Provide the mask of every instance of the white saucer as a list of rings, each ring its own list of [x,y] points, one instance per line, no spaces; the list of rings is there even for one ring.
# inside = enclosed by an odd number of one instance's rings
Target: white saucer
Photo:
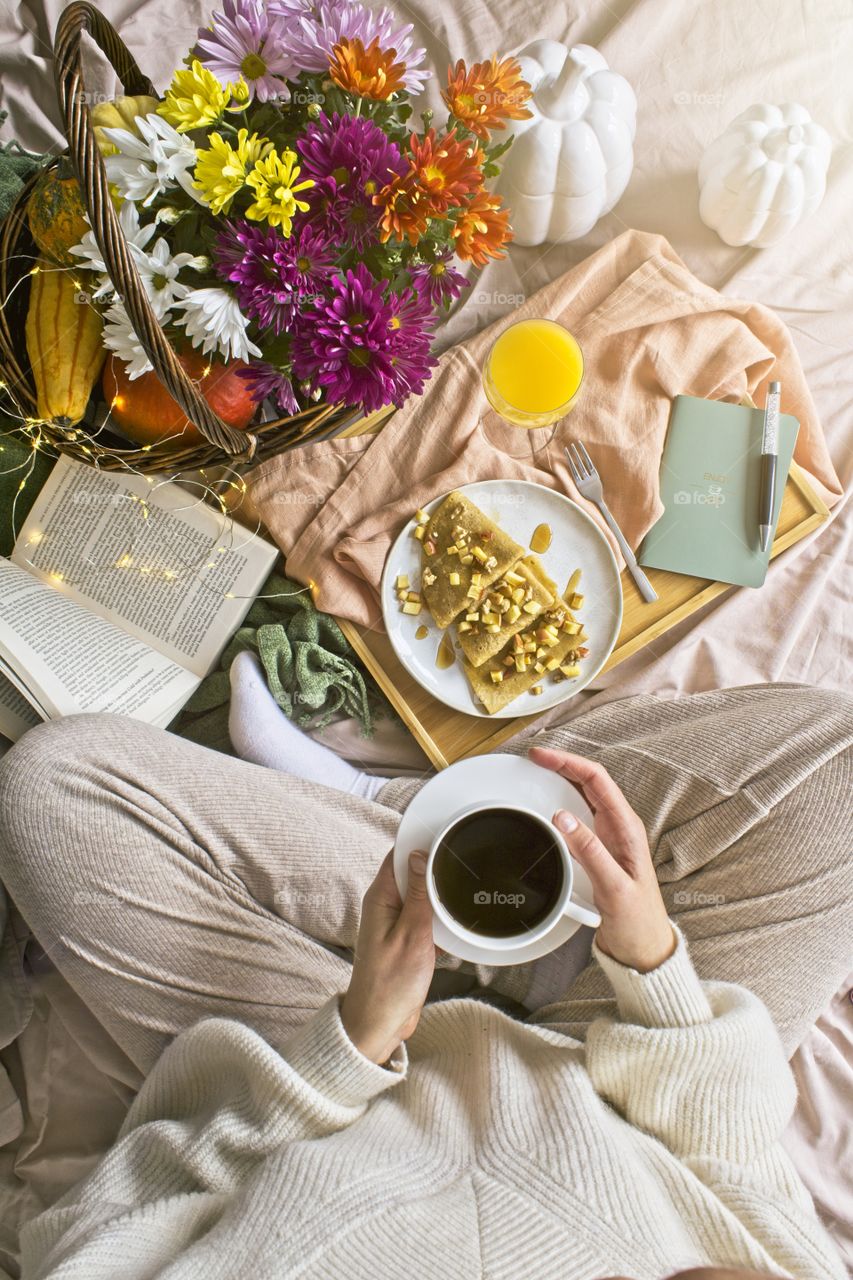
[[[524,757],[499,754],[474,757],[451,766],[430,779],[406,809],[398,830],[394,851],[394,871],[401,895],[406,896],[408,856],[417,849],[428,851],[434,839],[455,813],[473,803],[505,804],[509,798],[539,813],[549,821],[558,808],[570,810],[584,823],[592,824],[592,812],[574,787],[559,775],[536,765]],[[487,945],[474,945],[453,936],[439,919],[434,919],[434,939],[437,946],[458,958],[480,964],[504,965],[530,962],[552,951],[566,941],[582,926],[564,915],[546,935],[512,951],[491,951]],[[591,884],[584,870],[573,860],[573,899],[592,909],[593,897]]]

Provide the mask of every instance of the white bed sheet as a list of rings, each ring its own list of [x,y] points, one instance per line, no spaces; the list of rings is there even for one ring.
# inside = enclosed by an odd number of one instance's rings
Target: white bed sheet
[[[853,205],[853,12],[849,0],[778,0],[774,5],[728,0],[593,0],[581,6],[549,0],[395,0],[400,15],[414,22],[438,74],[427,95],[435,108],[447,61],[520,50],[527,41],[542,36],[597,45],[614,69],[629,77],[639,99],[635,168],[628,189],[616,208],[583,240],[570,245],[511,250],[507,259],[484,270],[442,337],[449,344],[512,308],[518,294],[528,295],[627,226],[664,234],[698,277],[728,294],[757,300],[775,309],[789,325],[823,422],[835,466],[848,492],[853,478]],[[733,591],[605,677],[564,714],[639,691],[670,697],[706,689],[775,680],[848,688],[851,668],[851,544],[849,502],[841,500],[829,525],[779,558],[761,592]],[[737,113],[756,101],[802,102],[833,136],[834,150],[825,200],[819,212],[777,247],[760,251],[727,247],[699,221],[696,171],[703,149]],[[803,1097],[791,1136],[792,1152],[853,1272],[853,1167],[849,1102],[853,1094],[851,1007],[845,986],[794,1061]],[[50,37],[63,4],[56,0],[7,0],[0,11],[1,105],[11,113],[3,132],[36,150],[60,142],[50,68]],[[176,7],[170,0],[102,0],[98,6],[119,28],[141,66],[161,88],[209,12],[195,0]],[[418,765],[417,756],[385,735],[371,759],[378,769]],[[38,1167],[39,1187],[70,1174],[65,1154]],[[365,748],[344,724],[332,730],[338,745],[364,760]],[[114,79],[103,73],[87,82],[93,92],[113,90]],[[11,1199],[0,1210],[23,1204],[23,1193],[7,1180]],[[0,1177],[10,1170],[8,1147],[0,1152]],[[75,1099],[65,1096],[67,1114],[56,1122],[67,1126]],[[33,1083],[47,1097],[49,1076]],[[104,1076],[107,1099],[116,1091]]]

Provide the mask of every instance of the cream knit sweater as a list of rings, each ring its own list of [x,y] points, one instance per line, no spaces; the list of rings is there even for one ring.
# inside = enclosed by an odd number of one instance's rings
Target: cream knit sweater
[[[24,1276],[86,1280],[250,1280],[302,1276],[318,1280],[451,1280],[458,1278],[585,1280],[618,1274],[645,1279],[711,1261],[798,1277],[843,1280],[843,1268],[815,1216],[810,1200],[778,1142],[794,1105],[794,1086],[770,1019],[760,1001],[739,986],[699,983],[681,937],[675,955],[644,977],[595,952],[616,993],[621,1020],[595,1022],[584,1047],[554,1026],[525,1025],[478,1001],[454,1000],[427,1007],[406,1052],[386,1070],[364,1060],[345,1035],[333,998],[278,1053],[245,1026],[226,1020],[205,1020],[175,1038],[146,1081],[111,1152],[87,1180],[23,1231]]]

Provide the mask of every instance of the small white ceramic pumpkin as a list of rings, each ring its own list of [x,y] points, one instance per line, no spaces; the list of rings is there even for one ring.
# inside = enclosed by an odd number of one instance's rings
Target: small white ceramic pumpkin
[[[636,126],[636,98],[626,79],[610,70],[601,53],[587,45],[568,46],[544,38],[528,45],[518,57],[524,77],[532,87],[531,118],[507,122],[515,140],[505,157],[499,186],[510,208],[515,242],[522,245],[574,240],[588,233],[602,215],[614,206],[627,185],[633,166],[633,142]]]
[[[777,242],[802,220],[817,209],[823,197],[832,141],[824,128],[812,121],[805,107],[792,103],[783,105],[755,104],[740,114],[706,150],[699,165],[700,218],[729,245],[767,247]]]

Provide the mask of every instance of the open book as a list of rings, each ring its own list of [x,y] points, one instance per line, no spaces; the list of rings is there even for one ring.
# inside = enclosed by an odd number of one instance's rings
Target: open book
[[[216,663],[276,561],[277,548],[201,500],[199,492],[168,482],[120,473],[106,473],[64,457],[58,461],[22,527],[10,559],[0,558],[0,733],[15,741],[33,723],[79,712],[113,712],[165,727]]]

